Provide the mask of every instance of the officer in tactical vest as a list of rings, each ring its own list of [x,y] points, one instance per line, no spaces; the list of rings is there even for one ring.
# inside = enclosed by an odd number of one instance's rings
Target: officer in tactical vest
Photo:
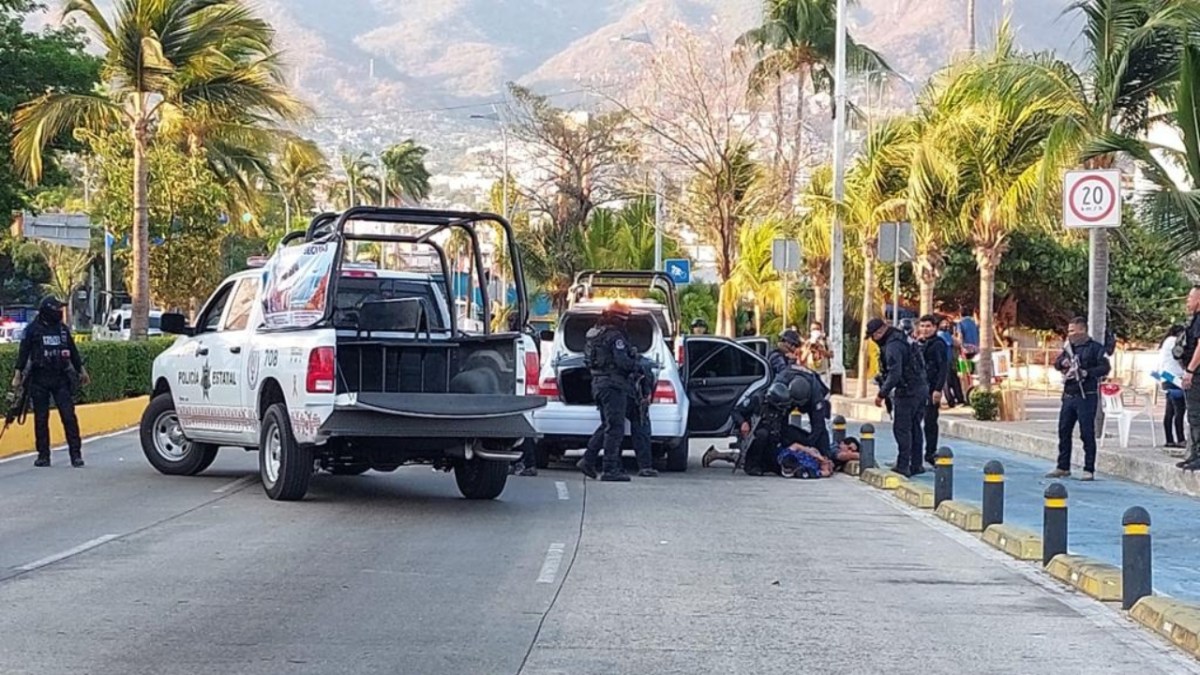
[[[888,325],[882,319],[876,318],[867,323],[866,334],[879,346],[882,382],[875,403],[881,407],[887,399],[891,401],[893,413],[893,431],[898,447],[897,461],[891,470],[906,477],[924,473],[922,450],[923,442],[922,425],[927,401],[930,397],[923,356],[920,347],[911,342],[904,332]]]
[[[37,457],[35,467],[50,467],[49,409],[53,400],[61,418],[68,446],[72,466],[77,468],[85,466],[81,454],[81,438],[75,411],[74,394],[80,385],[87,385],[90,380],[68,327],[63,322],[63,303],[52,296],[41,301],[37,318],[26,328],[20,347],[12,384],[14,389],[24,384],[28,387],[34,414]]]
[[[628,482],[630,478],[624,471],[621,456],[621,449],[627,412],[630,399],[635,396],[632,377],[638,370],[638,362],[625,327],[630,312],[622,306],[612,305],[602,313],[596,325],[588,331],[585,352],[585,362],[592,375],[592,392],[601,416],[600,432],[604,452],[602,481]],[[596,478],[595,460],[599,447],[590,447],[576,466],[587,476]]]

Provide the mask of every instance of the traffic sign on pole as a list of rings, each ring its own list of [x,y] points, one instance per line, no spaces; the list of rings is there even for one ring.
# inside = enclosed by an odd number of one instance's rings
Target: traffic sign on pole
[[[1066,228],[1108,228],[1119,227],[1121,223],[1122,202],[1119,170],[1083,170],[1067,172],[1064,179],[1063,202],[1064,224]]]
[[[772,249],[772,263],[775,270],[782,273],[795,272],[800,271],[801,257],[799,241],[787,239],[774,239]]]
[[[664,261],[665,271],[676,284],[686,284],[690,283],[690,260],[686,259],[668,259]]]

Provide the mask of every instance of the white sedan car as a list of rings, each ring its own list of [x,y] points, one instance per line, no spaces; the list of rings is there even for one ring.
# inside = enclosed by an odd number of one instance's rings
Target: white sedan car
[[[724,438],[732,434],[731,410],[748,395],[769,383],[769,370],[766,360],[751,348],[728,339],[711,336],[664,336],[666,307],[655,303],[639,302],[631,306],[632,314],[627,326],[631,342],[643,356],[656,364],[657,381],[649,410],[653,456],[664,459],[668,471],[686,471],[688,462],[689,438]],[[591,391],[591,372],[582,364],[587,331],[594,326],[608,302],[598,301],[576,304],[564,313],[539,375],[539,393],[549,399],[546,406],[533,412],[534,426],[540,438],[537,449],[538,463],[542,466],[566,456],[567,452],[582,449],[601,422]]]

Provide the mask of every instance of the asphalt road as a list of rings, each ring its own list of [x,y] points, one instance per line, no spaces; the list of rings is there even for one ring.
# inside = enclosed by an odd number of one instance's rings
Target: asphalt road
[[[480,503],[459,499],[452,477],[417,468],[350,478],[320,477],[303,503],[270,503],[257,484],[255,456],[227,449],[205,476],[172,479],[153,472],[129,434],[89,443],[86,470],[72,470],[58,452],[52,470],[34,470],[28,457],[0,464],[0,674],[143,674],[536,673],[1065,673],[1200,672],[1197,663],[1108,608],[1060,588],[1029,566],[1011,561],[968,537],[846,477],[814,482],[748,478],[715,468],[620,484],[585,483],[572,471],[544,471],[538,478],[513,478],[500,501]]]

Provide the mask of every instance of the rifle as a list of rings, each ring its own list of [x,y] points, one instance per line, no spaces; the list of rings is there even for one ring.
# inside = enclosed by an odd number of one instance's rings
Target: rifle
[[[1064,381],[1073,377],[1079,386],[1081,397],[1087,398],[1083,385],[1082,380],[1079,375],[1080,367],[1079,357],[1074,353],[1073,346],[1068,339],[1064,344],[1064,350],[1071,361],[1071,366],[1064,375]]]
[[[24,424],[30,405],[30,396],[27,384],[30,368],[28,367],[23,371],[20,385],[7,393],[5,419],[3,426],[0,430],[0,439],[2,439],[5,433],[15,420],[19,424]]]

